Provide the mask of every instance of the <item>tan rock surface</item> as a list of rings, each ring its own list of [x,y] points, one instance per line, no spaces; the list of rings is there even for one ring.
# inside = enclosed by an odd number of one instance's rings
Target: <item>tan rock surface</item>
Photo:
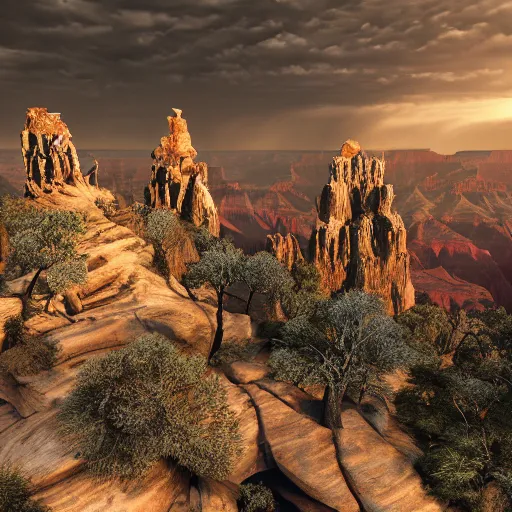
[[[167,467],[163,461],[153,469],[144,479],[126,483],[107,481],[102,481],[93,478],[82,472],[73,475],[56,485],[36,493],[34,497],[41,500],[55,511],[62,512],[98,512],[102,511],[123,512],[168,512],[170,508],[179,495],[181,489],[188,486],[188,476],[178,469]]]
[[[220,229],[220,222],[218,212],[208,189],[208,168],[205,162],[194,163],[197,153],[192,145],[191,138],[186,120],[182,117],[180,109],[173,109],[177,116],[168,116],[170,136],[162,137],[159,146],[152,152],[153,160],[151,179],[145,197],[146,204],[154,208],[167,208],[177,212],[185,219],[197,226],[205,225],[213,235],[218,236]]]
[[[238,512],[238,507],[236,502],[236,498],[238,493],[236,485],[228,483],[219,482],[209,479],[199,479],[199,491],[201,503],[201,512]]]
[[[338,465],[332,439],[331,431],[304,417],[293,410],[267,392],[253,384],[245,386],[255,404],[262,427],[264,437],[270,448],[271,453],[279,468],[285,475],[308,495],[340,512],[354,512],[359,511],[359,506],[349,490]]]
[[[359,414],[354,408],[346,406],[342,414],[344,428],[339,430],[337,441],[345,474],[349,480],[351,488],[357,495],[367,512],[441,512],[442,508],[434,499],[427,496],[420,479],[409,460],[381,437]]]
[[[264,378],[269,375],[270,369],[266,365],[259,363],[240,361],[236,361],[223,367],[224,373],[232,381],[238,384],[247,384]]]

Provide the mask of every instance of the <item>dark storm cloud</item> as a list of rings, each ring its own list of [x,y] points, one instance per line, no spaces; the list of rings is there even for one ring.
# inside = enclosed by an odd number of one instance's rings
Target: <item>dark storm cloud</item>
[[[321,0],[111,0],[104,1],[72,0],[3,0],[0,33],[0,95],[8,100],[4,110],[0,141],[8,144],[22,122],[24,108],[36,103],[63,111],[76,137],[78,130],[85,144],[145,147],[159,138],[163,129],[161,121],[174,105],[183,107],[193,129],[195,144],[210,147],[313,147],[337,145],[338,138],[350,130],[351,134],[371,134],[375,143],[390,139],[379,137],[376,127],[385,126],[389,135],[396,126],[388,118],[405,116],[410,123],[416,123],[413,106],[433,106],[431,111],[452,112],[452,117],[444,120],[444,126],[452,126],[454,119],[467,117],[469,104],[479,123],[505,120],[512,116],[507,102],[500,117],[492,100],[512,96],[512,3],[499,0],[461,0],[450,2],[443,0],[355,0],[351,1]],[[308,116],[307,130],[300,130],[300,116]],[[457,102],[464,106],[462,116],[457,115]]]

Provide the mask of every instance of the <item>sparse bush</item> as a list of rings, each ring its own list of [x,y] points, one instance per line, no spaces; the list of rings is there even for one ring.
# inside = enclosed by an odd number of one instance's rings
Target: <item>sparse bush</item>
[[[21,343],[25,340],[25,335],[24,320],[22,315],[16,315],[7,319],[4,325],[4,329],[5,337],[2,347],[2,351],[8,350]]]
[[[103,198],[97,198],[95,201],[95,205],[102,211],[105,216],[105,217],[109,218],[116,214],[117,208],[116,202],[112,200],[108,200]]]
[[[50,508],[38,502],[31,499],[31,494],[29,482],[23,476],[19,470],[15,469],[8,465],[2,465],[0,468],[0,512],[50,512]]]
[[[57,346],[38,337],[26,337],[23,342],[8,350],[0,354],[0,370],[18,376],[24,376],[33,375],[52,369],[55,363],[58,352]]]
[[[272,491],[261,483],[259,484],[244,484],[240,486],[239,491],[240,491],[238,503],[240,512],[274,512],[276,509],[276,503]]]
[[[418,462],[419,471],[433,494],[463,510],[481,512],[484,501],[488,500],[493,487],[499,502],[508,499],[508,507],[512,509],[512,353],[511,347],[512,318],[502,308],[479,313],[472,313],[469,324],[473,329],[455,345],[448,344],[456,352],[450,364],[427,365],[422,363],[411,370],[410,385],[398,393],[395,400],[398,418],[412,430],[425,455]],[[506,507],[495,510],[505,511]],[[457,321],[450,317],[450,322]]]
[[[139,477],[161,458],[171,458],[197,475],[222,480],[228,476],[241,452],[241,441],[237,419],[227,404],[226,392],[215,375],[206,375],[207,361],[203,357],[183,354],[172,342],[160,335],[155,334],[143,336],[123,349],[85,363],[79,373],[76,386],[64,402],[60,415],[63,431],[82,454],[90,470],[99,475],[126,478]]]
[[[227,342],[221,346],[220,350],[214,355],[210,362],[211,366],[221,366],[224,364],[230,364],[236,361],[248,361],[254,357],[259,349],[259,346],[255,344],[232,342]]]

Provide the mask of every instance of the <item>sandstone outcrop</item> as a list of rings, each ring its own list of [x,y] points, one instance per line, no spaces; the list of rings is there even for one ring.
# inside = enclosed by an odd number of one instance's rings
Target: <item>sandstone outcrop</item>
[[[77,152],[72,140],[72,136],[66,124],[61,118],[59,113],[49,113],[46,108],[28,108],[25,126],[21,134],[22,155],[27,175],[25,186],[25,196],[38,197],[45,193],[50,193],[62,187],[66,184],[71,184],[84,190],[98,188],[98,163],[84,176],[81,170]]]
[[[152,153],[153,163],[150,183],[145,194],[145,203],[154,208],[168,208],[179,213],[183,219],[190,221],[197,226],[206,225],[213,235],[218,236],[220,229],[220,223],[217,209],[208,189],[208,167],[206,163],[194,161],[197,156],[197,152],[192,145],[191,139],[186,120],[182,117],[180,109],[174,109],[175,116],[168,116],[170,135],[162,137],[159,145]]]
[[[390,313],[399,313],[414,305],[414,290],[410,279],[409,258],[406,245],[406,230],[400,215],[392,210],[394,195],[392,185],[384,185],[385,160],[376,157],[368,158],[355,141],[348,141],[342,146],[341,156],[335,156],[330,166],[330,181],[324,188],[318,203],[318,221],[310,242],[310,257],[320,270],[325,288],[332,292],[356,288],[381,296],[385,301]]]
[[[296,262],[304,260],[297,238],[292,234],[290,234],[283,236],[279,233],[272,235],[267,235],[267,245],[266,250],[271,253],[290,270]]]

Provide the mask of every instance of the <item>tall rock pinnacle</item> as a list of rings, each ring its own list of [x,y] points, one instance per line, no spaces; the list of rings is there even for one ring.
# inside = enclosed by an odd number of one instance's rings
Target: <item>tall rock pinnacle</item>
[[[410,278],[409,257],[406,246],[406,231],[402,218],[391,209],[394,198],[393,186],[384,184],[385,160],[374,157],[368,158],[356,141],[348,140],[343,144],[339,156],[335,156],[330,166],[329,182],[324,188],[317,204],[318,215],[317,224],[311,236],[308,257],[320,271],[324,287],[327,291],[334,292],[356,288],[381,296],[385,301],[391,314],[400,313],[414,305],[414,289]],[[290,258],[302,258],[292,236],[288,235],[285,239],[274,236],[269,237],[267,248],[290,267]]]
[[[28,108],[25,126],[21,134],[22,155],[27,173],[27,178],[25,188],[25,196],[39,197],[44,193],[49,193],[57,190],[67,184],[89,188],[98,186],[98,167],[97,162],[85,177],[82,174],[76,149],[72,141],[71,134],[67,126],[61,119],[59,113],[49,113],[46,108]]]
[[[154,208],[168,208],[176,211],[185,219],[191,221],[195,226],[206,225],[211,233],[218,237],[220,229],[220,223],[218,213],[207,186],[208,182],[208,168],[206,163],[202,162],[195,163],[197,152],[192,145],[191,138],[186,121],[183,117],[180,109],[173,108],[175,116],[168,116],[170,135],[162,137],[159,145],[152,153],[153,162],[151,180],[146,190],[145,197],[146,204]]]

